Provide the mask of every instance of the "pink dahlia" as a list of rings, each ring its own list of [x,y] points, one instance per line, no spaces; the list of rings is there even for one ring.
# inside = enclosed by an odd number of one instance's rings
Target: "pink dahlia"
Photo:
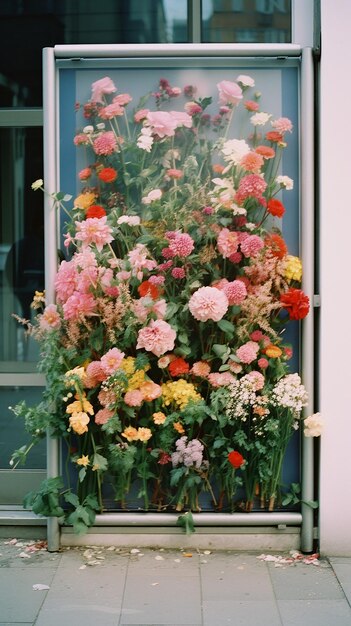
[[[171,274],[173,278],[178,279],[182,279],[184,278],[186,274],[184,268],[178,267],[176,267],[171,270]]]
[[[182,258],[186,257],[190,255],[194,248],[194,241],[191,236],[186,233],[176,233],[176,237],[172,239],[169,244],[169,248],[172,252],[174,256],[178,256]]]
[[[111,348],[106,354],[101,357],[101,362],[104,372],[108,375],[115,373],[119,368],[121,364],[122,360],[125,354],[117,348]]]
[[[245,284],[240,280],[235,280],[230,282],[229,282],[224,286],[223,290],[228,299],[229,305],[240,305],[247,296],[247,292]]]
[[[221,255],[225,258],[229,257],[237,252],[239,242],[237,232],[231,231],[227,228],[223,228],[220,232],[217,239],[217,247]]]
[[[57,272],[55,280],[55,287],[58,301],[64,302],[76,291],[78,278],[78,274],[77,270],[73,261],[62,261]]]
[[[194,292],[189,301],[189,309],[194,318],[200,321],[209,321],[207,320],[220,321],[228,310],[228,299],[224,292],[212,287],[207,286],[199,288],[196,292]]]
[[[75,222],[77,230],[76,233],[76,239],[82,241],[82,246],[84,248],[94,243],[100,253],[104,245],[113,241],[112,230],[107,223],[107,217],[104,216],[100,218],[89,218],[80,222],[79,220]]]
[[[249,364],[255,360],[257,356],[259,349],[259,344],[253,341],[249,341],[244,344],[239,348],[238,348],[235,355],[239,358],[242,363]]]
[[[234,375],[229,372],[224,372],[220,373],[219,372],[215,373],[212,373],[208,374],[207,378],[211,385],[216,388],[231,385],[236,379]]]
[[[157,356],[160,356],[166,352],[173,350],[176,337],[176,333],[168,323],[163,320],[152,320],[148,326],[139,330],[138,336],[137,349],[143,348],[146,350],[151,352]]]
[[[103,156],[111,155],[115,153],[117,149],[117,141],[115,136],[112,131],[107,131],[95,139],[93,143],[93,147],[95,154],[100,155],[105,155]]]
[[[241,243],[241,250],[246,258],[252,257],[256,257],[261,249],[264,247],[264,243],[261,238],[257,235],[248,235]]]
[[[78,292],[74,292],[67,300],[63,306],[64,319],[78,320],[82,317],[91,315],[95,312],[96,304],[94,297],[90,294]]]

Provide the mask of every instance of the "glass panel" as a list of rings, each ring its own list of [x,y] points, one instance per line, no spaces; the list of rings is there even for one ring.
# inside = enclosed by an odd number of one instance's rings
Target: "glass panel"
[[[30,437],[25,431],[22,417],[16,418],[13,412],[9,410],[9,406],[13,406],[21,401],[25,400],[29,407],[40,402],[41,396],[43,389],[39,387],[32,388],[28,387],[0,387],[0,469],[10,469],[9,462],[11,458],[13,451],[30,442]],[[25,469],[44,469],[46,466],[46,444],[44,439],[40,445],[34,447],[30,452],[27,458]]]
[[[28,0],[24,1],[0,0],[1,27],[0,48],[0,106],[40,106],[42,102],[42,49],[57,44],[89,44],[187,42],[187,0],[128,0],[108,0],[98,3],[92,0]]]
[[[35,290],[43,290],[44,286],[43,198],[43,194],[31,190],[31,183],[42,176],[43,167],[42,160],[42,128],[0,128],[0,315],[0,372],[35,371],[35,363],[37,359],[37,346],[25,333],[24,327],[13,318],[13,313],[30,320],[32,315],[31,303]]]
[[[291,0],[202,0],[202,41],[214,43],[286,43],[291,42]]]

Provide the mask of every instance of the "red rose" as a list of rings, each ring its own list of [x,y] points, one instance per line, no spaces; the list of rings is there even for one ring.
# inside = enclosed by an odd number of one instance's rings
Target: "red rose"
[[[280,218],[284,215],[285,211],[285,208],[283,204],[277,199],[273,198],[268,201],[267,206],[267,211],[273,216]]]
[[[302,319],[306,317],[309,311],[310,306],[308,297],[301,289],[290,288],[288,291],[280,296],[280,302],[282,303],[283,307],[287,309],[291,320],[298,320]]]
[[[189,369],[189,365],[182,357],[178,357],[171,361],[171,362],[168,367],[170,375],[173,377],[182,375],[188,373],[190,368]]]
[[[231,451],[228,455],[228,459],[230,463],[235,469],[239,469],[242,465],[244,463],[244,459],[242,455],[237,451]]]

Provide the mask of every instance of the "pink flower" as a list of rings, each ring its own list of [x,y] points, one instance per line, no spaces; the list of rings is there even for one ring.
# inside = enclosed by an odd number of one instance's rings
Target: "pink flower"
[[[247,296],[247,292],[245,284],[240,280],[235,280],[230,282],[229,282],[224,286],[223,290],[228,299],[229,304],[230,306],[235,305],[240,305]]]
[[[133,99],[131,95],[127,93],[117,94],[113,99],[113,103],[120,104],[118,105],[124,106],[131,102]]]
[[[264,243],[261,238],[257,235],[250,235],[244,239],[241,243],[241,250],[246,258],[252,257],[256,257],[261,249],[264,247]]]
[[[95,423],[99,425],[101,425],[105,424],[113,417],[114,413],[115,412],[107,408],[103,408],[105,409],[100,409],[95,415]]]
[[[254,385],[255,392],[263,389],[265,383],[265,379],[261,372],[254,370],[246,374],[246,378],[251,381]]]
[[[102,119],[112,119],[117,116],[121,116],[124,115],[124,108],[117,103],[113,103],[106,106],[99,111],[99,117]]]
[[[62,261],[57,272],[55,280],[55,287],[58,301],[65,302],[76,290],[77,286],[78,274],[75,266],[73,261]]]
[[[54,304],[49,304],[45,309],[43,313],[40,318],[39,324],[41,329],[48,330],[53,330],[59,328],[61,325],[61,318],[57,310],[57,306]]]
[[[98,80],[92,83],[92,91],[91,102],[97,102],[104,103],[103,95],[113,93],[117,90],[112,80],[108,76]]]
[[[81,222],[77,221],[75,222],[77,230],[76,235],[76,239],[82,241],[83,249],[94,243],[100,253],[104,245],[113,241],[112,230],[107,223],[107,215],[100,218],[89,218]]]
[[[238,189],[235,198],[238,203],[242,203],[245,199],[249,197],[253,197],[259,199],[261,198],[267,186],[266,181],[260,176],[256,174],[250,174],[243,177],[240,181]]]
[[[229,372],[224,372],[220,373],[212,373],[208,374],[207,378],[211,385],[216,388],[224,386],[228,386],[234,382],[236,380],[234,376]]]
[[[224,80],[217,84],[219,92],[219,100],[221,104],[232,104],[237,105],[242,98],[242,89],[235,83],[231,81]]]
[[[244,169],[252,172],[258,174],[260,170],[264,163],[264,159],[261,155],[254,151],[250,151],[241,158],[240,162],[240,166]]]
[[[205,361],[198,361],[193,364],[193,365],[190,371],[193,374],[200,377],[205,378],[210,374],[211,368],[209,364]]]
[[[184,278],[186,274],[184,268],[178,267],[176,267],[171,270],[171,275],[176,279],[182,279]]]
[[[92,361],[87,365],[86,372],[86,388],[92,388],[98,385],[98,384],[106,379],[106,375],[101,363],[101,361]]]
[[[117,141],[115,136],[112,131],[108,131],[103,133],[93,141],[93,146],[94,152],[98,155],[111,155],[115,153],[117,149]]]
[[[175,119],[177,126],[175,127],[182,127],[191,128],[192,126],[192,118],[189,114],[185,112],[175,111],[170,111],[170,115]]]
[[[155,268],[157,264],[154,260],[148,259],[147,256],[149,252],[144,244],[136,244],[135,248],[128,253],[128,258],[130,263],[132,267],[132,274],[140,280],[144,279],[143,278],[143,270],[146,269],[149,271]]]
[[[206,321],[210,320],[217,321],[221,320],[227,311],[228,307],[228,300],[226,295],[221,291],[213,287],[206,286],[200,288],[194,292],[189,301],[189,309],[194,318],[200,321]]]
[[[94,297],[90,294],[78,292],[74,292],[67,300],[64,304],[63,307],[64,318],[66,319],[79,320],[81,317],[88,316],[95,312],[96,304]]]
[[[161,199],[162,195],[162,191],[159,189],[154,189],[147,194],[147,196],[143,197],[141,201],[142,201],[143,204],[148,205],[157,200]]]
[[[191,116],[193,116],[203,111],[202,107],[197,103],[192,101],[186,103],[184,107],[187,113]]]
[[[194,248],[194,241],[191,236],[186,233],[176,233],[176,236],[170,240],[169,247],[173,254],[173,256],[178,256],[182,258],[186,257],[190,255]]]
[[[173,350],[176,337],[176,333],[168,323],[163,320],[152,320],[148,326],[140,330],[138,334],[138,340],[136,348],[138,349],[143,348],[159,357],[166,352]]]
[[[262,369],[266,369],[268,367],[269,363],[267,359],[263,357],[259,359],[257,363],[261,370]]]
[[[175,168],[171,168],[166,171],[166,175],[165,178],[167,179],[171,178],[170,179],[178,180],[181,179],[184,175],[183,171]]]
[[[116,372],[119,368],[121,364],[122,360],[125,354],[117,348],[111,348],[106,354],[101,357],[101,363],[105,374],[110,375]]]
[[[92,173],[92,171],[90,167],[86,167],[79,172],[78,176],[81,181],[83,181],[87,180],[91,177]]]
[[[74,145],[78,146],[79,145],[84,145],[89,143],[89,140],[86,134],[82,133],[80,133],[76,135],[73,140]]]
[[[292,132],[293,126],[291,120],[287,118],[283,117],[271,122],[273,128],[279,133]]]
[[[134,116],[134,121],[137,123],[145,119],[147,116],[149,112],[149,109],[141,109],[137,111]]]
[[[259,348],[259,344],[253,341],[249,341],[236,350],[236,355],[242,363],[249,364],[256,359]]]
[[[244,107],[249,111],[255,111],[255,112],[259,110],[259,103],[255,101],[249,100],[248,100],[244,102]]]
[[[261,330],[255,330],[250,334],[250,338],[254,341],[259,341],[263,338],[263,334]]]
[[[225,258],[227,258],[236,253],[238,248],[239,242],[237,232],[231,231],[227,228],[223,228],[220,232],[217,239],[217,247],[221,255]]]
[[[151,127],[154,134],[161,138],[168,136],[174,136],[178,123],[176,119],[169,112],[161,111],[155,112],[149,112],[146,117],[147,121]]]
[[[135,390],[127,391],[124,397],[124,401],[128,406],[132,407],[139,406],[143,403],[144,399],[143,395],[140,390],[136,389]]]

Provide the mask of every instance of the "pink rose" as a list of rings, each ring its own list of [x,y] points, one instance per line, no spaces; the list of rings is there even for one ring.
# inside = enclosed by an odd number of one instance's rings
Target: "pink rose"
[[[237,105],[242,98],[243,97],[242,93],[242,89],[235,83],[231,81],[224,80],[217,84],[219,92],[219,100],[221,104],[226,104],[230,103],[236,105]]]
[[[162,111],[158,111],[156,112],[149,112],[146,117],[147,120],[152,129],[153,133],[161,138],[168,136],[173,136],[178,125],[178,120],[168,112]]]

